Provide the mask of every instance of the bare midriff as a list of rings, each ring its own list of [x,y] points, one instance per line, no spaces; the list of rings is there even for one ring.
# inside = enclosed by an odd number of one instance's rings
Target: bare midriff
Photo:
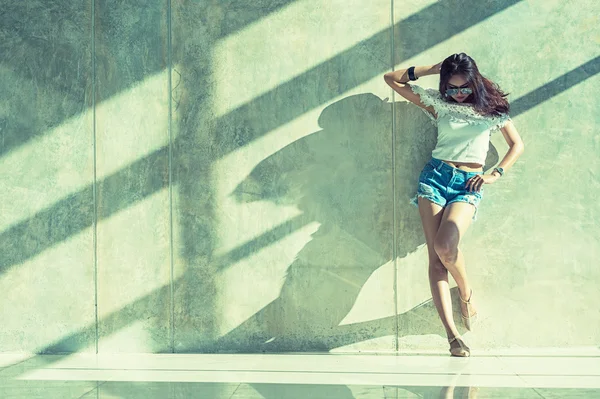
[[[483,165],[476,163],[461,163],[443,160],[441,160],[445,163],[455,168],[469,172],[481,172],[483,169]]]

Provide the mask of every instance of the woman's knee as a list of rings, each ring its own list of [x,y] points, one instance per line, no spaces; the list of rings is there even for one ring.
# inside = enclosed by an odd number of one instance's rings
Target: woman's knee
[[[443,262],[448,262],[452,263],[455,262],[458,255],[458,241],[451,236],[442,234],[438,234],[435,239],[434,244],[434,249],[435,251]]]
[[[437,259],[430,259],[429,264],[429,268],[430,272],[439,273],[443,273],[447,272],[447,270],[440,259],[436,258]]]

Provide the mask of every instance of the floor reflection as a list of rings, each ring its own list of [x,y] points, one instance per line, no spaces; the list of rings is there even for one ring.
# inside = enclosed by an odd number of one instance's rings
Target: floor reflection
[[[0,354],[0,398],[105,398],[164,399],[187,398],[228,399],[293,399],[454,398],[600,398],[600,356],[483,356],[478,358],[460,359],[442,356],[344,355],[337,354],[255,355],[128,354],[124,355],[46,355],[23,358]]]

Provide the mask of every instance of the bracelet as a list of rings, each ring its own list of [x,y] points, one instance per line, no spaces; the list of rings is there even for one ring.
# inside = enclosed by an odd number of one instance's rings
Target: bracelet
[[[418,79],[419,78],[415,76],[414,72],[415,66],[412,66],[408,68],[408,76],[411,81],[414,81]]]

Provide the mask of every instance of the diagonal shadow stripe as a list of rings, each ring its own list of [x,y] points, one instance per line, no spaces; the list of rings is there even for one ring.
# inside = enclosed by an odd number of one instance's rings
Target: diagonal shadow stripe
[[[170,287],[168,284],[158,288],[138,299],[109,314],[102,318],[102,324],[110,327],[112,331],[118,331],[133,323],[141,317],[138,309],[153,309],[160,308],[164,299],[169,295]],[[96,324],[92,323],[87,326],[77,331],[71,333],[65,337],[38,351],[36,354],[64,354],[78,351],[92,345],[96,332]],[[171,353],[165,340],[165,349],[164,353]],[[177,280],[181,281],[182,277]]]
[[[228,113],[217,120],[215,131],[219,144],[213,148],[215,160],[309,111],[339,95],[389,70],[389,52],[383,51],[374,57],[373,52],[389,48],[390,29],[386,29],[300,75]],[[399,58],[395,64],[414,56],[452,37],[515,4],[523,0],[508,0],[503,2],[474,0],[445,0],[436,3],[410,16],[394,25],[394,37],[398,37]],[[454,24],[440,24],[439,20],[452,20]],[[352,66],[354,74],[347,74],[347,66]],[[269,115],[257,121],[256,115]]]
[[[139,309],[147,309],[158,308],[168,294],[170,289],[169,284],[157,288],[145,295],[102,318],[102,324],[110,327],[111,331],[119,331],[140,318]],[[304,216],[300,215],[260,236],[250,244],[243,245],[218,258],[216,262],[223,268],[236,261],[250,255],[249,246],[259,243],[266,247],[276,240],[276,236],[283,237],[309,223]],[[35,354],[66,354],[78,351],[91,345],[90,341],[95,335],[96,327],[95,323],[72,333],[40,350]],[[196,271],[189,268],[185,273],[173,283],[177,284],[189,280]],[[171,353],[169,348],[165,346],[164,353]],[[119,179],[116,175],[113,179]],[[116,212],[118,208],[111,211]]]
[[[0,234],[0,273],[15,265],[19,264],[92,225],[93,217],[92,185],[61,200],[53,206],[14,226]],[[101,220],[139,201],[168,186],[168,173],[167,169],[168,147],[163,147],[126,168],[108,177],[99,183],[100,202],[103,197],[121,200],[103,203],[97,219]],[[600,56],[562,75],[545,85],[523,96],[511,103],[511,116],[515,116],[584,81],[600,72]],[[256,251],[259,244],[264,247],[283,237],[290,231],[290,227],[298,227],[311,222],[300,218],[281,226],[274,232],[266,232],[251,245]],[[233,253],[223,256],[220,263],[222,268],[250,254],[248,248],[238,248]],[[116,195],[127,185],[138,194],[137,197]],[[61,231],[55,226],[62,226]],[[141,180],[139,176],[146,176]]]
[[[141,318],[139,309],[148,309],[160,307],[161,303],[170,290],[169,285],[164,285],[135,300],[107,315],[102,318],[102,324],[109,327],[111,331],[115,332],[121,330]],[[377,319],[346,326],[339,326],[336,330],[331,332],[333,337],[343,340],[344,345],[355,342],[360,332],[363,337],[366,330],[377,336],[387,335],[393,333],[394,315],[383,319]],[[76,352],[90,346],[95,333],[96,325],[92,323],[37,351],[36,354],[68,354]],[[224,349],[218,347],[220,341],[227,340],[227,336],[213,342],[202,343],[205,352],[218,352]],[[175,285],[187,281],[189,276],[193,271],[189,270],[176,280]],[[172,353],[166,344],[163,351],[158,353]],[[422,305],[418,305],[415,309],[406,313],[411,314]],[[373,327],[385,325],[385,329]],[[331,345],[328,350],[337,346]],[[52,363],[61,359],[55,359]]]
[[[241,30],[247,26],[295,2],[297,0],[272,0],[265,2],[257,2],[245,0],[220,0],[218,4],[221,21],[221,28],[217,38],[222,38],[228,36]]]
[[[70,195],[32,217],[13,226],[0,234],[0,273],[37,255],[76,234],[93,225],[94,211],[93,206],[93,186],[89,185],[80,191]],[[98,219],[102,220],[169,186],[168,185],[168,147],[163,147],[129,166],[104,179],[98,184],[99,202],[102,206],[99,207]],[[136,193],[136,196],[118,195],[123,191],[125,186]]]
[[[303,213],[283,223],[260,235],[240,246],[230,251],[226,254],[218,257],[213,261],[216,265],[216,269],[222,270],[251,255],[257,252],[257,248],[263,249],[274,243],[279,241],[291,233],[298,230],[314,221],[314,220]]]
[[[328,333],[331,334],[325,349],[329,350],[365,339],[365,336],[371,334],[375,338],[395,333],[396,318],[407,319],[418,318],[422,322],[417,324],[406,322],[402,324],[410,327],[403,331],[403,335],[410,335],[425,331],[431,334],[442,334],[441,326],[428,323],[429,316],[436,314],[431,300],[424,304],[419,304],[409,311],[397,315],[346,325],[339,326]],[[164,285],[106,315],[102,319],[102,324],[114,332],[120,331],[141,318],[140,309],[147,309],[159,307],[169,291],[169,285]],[[49,345],[37,351],[36,354],[61,354],[68,355],[79,351],[91,345],[90,341],[95,334],[95,322],[71,333]],[[247,324],[243,323],[238,327],[222,337],[218,338],[211,342],[198,342],[199,351],[194,350],[192,353],[204,352],[209,353],[230,352],[229,346],[236,346],[240,344],[234,336],[243,334]],[[176,280],[174,284],[180,284],[189,280],[195,272],[192,270],[188,270]],[[170,348],[166,344],[163,350],[155,353],[171,353]],[[255,353],[239,346],[238,353]],[[294,351],[293,345],[283,351]],[[49,365],[63,358],[58,358],[50,361]],[[178,352],[179,353],[191,353],[184,351]],[[256,313],[253,317],[259,317]]]
[[[154,34],[154,26],[160,26],[164,16],[160,6],[139,7],[135,16],[145,21],[135,25],[134,35],[127,36],[130,41],[127,61],[144,65],[144,72],[133,76],[115,71],[117,64],[114,52],[101,50],[110,46],[109,39],[104,32],[119,28],[118,20],[132,14],[130,2],[109,1],[97,1],[87,0],[71,2],[60,0],[46,0],[42,2],[3,2],[1,11],[0,36],[0,52],[3,56],[0,62],[14,74],[17,82],[24,81],[32,86],[22,94],[9,100],[22,102],[23,110],[3,121],[7,125],[1,132],[0,156],[40,136],[69,119],[87,112],[92,108],[93,81],[92,66],[93,58],[97,63],[97,94],[104,100],[125,91],[149,75],[165,69],[167,65],[163,56],[147,57],[148,42],[154,48],[164,47],[164,38]],[[96,53],[92,54],[93,45],[92,39],[97,43]],[[93,24],[97,27],[96,37],[92,38]]]
[[[600,56],[597,57],[562,75],[511,103],[511,116],[516,116],[524,112],[561,93],[567,89],[574,86],[599,73],[600,71]]]
[[[65,2],[61,0],[45,0],[41,2],[3,2],[0,12],[0,52],[3,56],[0,64],[35,87],[36,104],[50,104],[61,103],[60,107],[56,106],[51,115],[52,120],[38,121],[28,115],[22,118],[0,118],[0,156],[48,132],[53,127],[90,109],[92,102],[91,17],[91,0],[75,2]],[[138,62],[144,65],[144,73],[137,76],[125,76],[112,70],[111,65],[114,61],[101,51],[103,30],[114,28],[115,24],[123,15],[131,14],[131,3],[113,1],[108,8],[97,7],[98,14],[104,10],[104,16],[98,16],[96,22],[98,48],[96,54],[99,72],[107,74],[113,81],[98,88],[104,102],[143,81],[146,76],[159,72],[167,67],[166,60],[161,57],[146,57],[144,51],[148,46],[143,44],[156,37],[153,28],[160,25],[165,16],[160,7],[145,7],[143,13],[144,23],[136,24],[135,37],[130,37],[132,50],[129,56],[131,62]],[[273,0],[266,2],[255,2],[243,0],[222,0],[210,7],[223,21],[215,28],[212,21],[203,21],[205,26],[220,30],[214,34],[218,40],[232,34],[298,0]],[[153,48],[161,48],[167,44],[154,43]],[[0,101],[16,101],[9,98],[0,97]],[[64,36],[64,30],[73,33]],[[26,102],[25,107],[35,105]],[[166,34],[159,40],[165,40]]]

